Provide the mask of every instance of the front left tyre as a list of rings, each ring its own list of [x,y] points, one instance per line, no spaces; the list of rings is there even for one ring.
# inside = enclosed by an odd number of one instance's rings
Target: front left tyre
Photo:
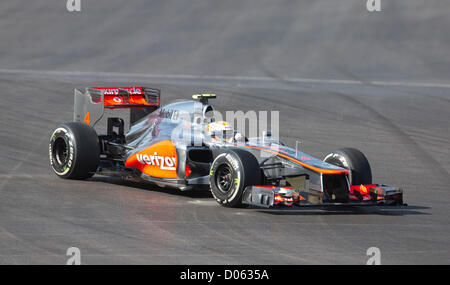
[[[247,151],[239,149],[234,149],[232,150],[227,150],[219,154],[214,160],[210,169],[210,185],[212,194],[218,203],[227,207],[242,207],[242,196],[244,191],[247,186],[257,185],[261,183],[261,170],[258,162],[254,155]]]
[[[50,164],[55,174],[62,178],[69,179],[85,179],[93,176],[98,168],[100,160],[100,153],[97,133],[93,128],[83,123],[77,122],[69,122],[60,125],[54,130],[50,138],[49,149],[49,154]]]

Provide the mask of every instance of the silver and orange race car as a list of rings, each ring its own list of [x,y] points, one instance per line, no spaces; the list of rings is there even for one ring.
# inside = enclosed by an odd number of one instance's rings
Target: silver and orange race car
[[[224,206],[235,207],[250,205],[258,207],[327,205],[403,205],[403,192],[400,188],[379,184],[373,184],[370,164],[362,152],[352,148],[342,148],[327,155],[321,160],[285,145],[282,141],[273,138],[268,130],[261,137],[248,138],[233,129],[227,122],[215,120],[213,107],[208,100],[214,98],[215,94],[196,94],[193,99],[160,106],[160,90],[143,87],[89,87],[84,90],[75,89],[74,122],[63,123],[52,132],[49,145],[50,166],[59,177],[69,179],[85,179],[97,175],[119,176],[135,181],[149,182],[162,186],[173,187],[183,190],[208,188],[217,202]],[[117,117],[107,117],[107,134],[98,135],[94,127],[104,115],[105,109],[130,108],[130,128],[126,133],[124,119]]]

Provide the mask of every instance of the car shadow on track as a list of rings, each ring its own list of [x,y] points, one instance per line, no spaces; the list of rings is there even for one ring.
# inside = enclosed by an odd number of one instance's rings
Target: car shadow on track
[[[251,206],[246,209],[274,215],[361,215],[381,215],[392,216],[415,215],[430,215],[430,213],[424,212],[419,210],[427,210],[431,208],[429,207],[413,205],[411,206],[319,206],[291,207],[272,208],[268,209],[253,207]],[[122,179],[118,177],[96,176],[88,180],[92,181],[101,182],[117,185],[166,194],[194,199],[214,199],[209,189],[197,189],[182,191],[178,189],[167,187],[160,187],[154,184],[149,183],[137,182]]]
[[[359,206],[311,206],[309,207],[277,208],[257,210],[261,212],[274,215],[381,215],[392,216],[415,215],[430,215],[430,213],[424,212],[419,210],[427,210],[431,207],[417,206],[365,206],[367,207]]]
[[[154,184],[142,182],[135,182],[127,180],[122,179],[119,177],[96,176],[91,178],[90,177],[90,181],[101,182],[117,185],[139,189],[154,192],[173,195],[198,199],[204,199],[202,198],[208,199],[213,197],[209,189],[195,189],[183,191],[174,188],[168,187],[160,187]]]

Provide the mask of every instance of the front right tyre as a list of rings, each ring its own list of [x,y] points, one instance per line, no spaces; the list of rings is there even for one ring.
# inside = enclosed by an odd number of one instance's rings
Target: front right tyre
[[[49,147],[49,154],[50,164],[55,174],[62,178],[69,179],[85,179],[94,175],[99,165],[100,159],[100,153],[98,140],[98,136],[93,128],[83,123],[77,122],[69,122],[60,125],[54,130],[50,138]]]
[[[349,181],[351,185],[362,185],[372,184],[372,177],[371,168],[369,163],[365,155],[360,151],[354,148],[341,148],[329,154],[325,157],[323,161],[343,168],[349,170]]]

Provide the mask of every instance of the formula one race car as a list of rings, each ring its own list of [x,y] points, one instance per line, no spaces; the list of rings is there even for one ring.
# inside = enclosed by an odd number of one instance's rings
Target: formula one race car
[[[296,149],[287,147],[282,141],[273,139],[269,131],[259,138],[248,138],[233,129],[227,122],[215,120],[213,107],[209,104],[208,99],[216,98],[214,94],[195,94],[192,100],[160,106],[160,90],[143,87],[91,87],[82,91],[75,89],[74,122],[61,124],[52,133],[49,145],[50,166],[59,177],[71,179],[85,179],[97,174],[102,175],[121,176],[127,179],[151,182],[161,186],[169,186],[184,190],[208,187],[219,204],[231,207],[250,205],[261,207],[285,206],[332,205],[403,205],[403,194],[400,188],[372,183],[371,169],[365,156],[358,149],[344,148],[328,154],[323,161],[306,154]],[[115,117],[107,118],[107,134],[97,135],[94,126],[103,117],[105,109],[130,108],[130,130],[124,133],[124,119]]]

